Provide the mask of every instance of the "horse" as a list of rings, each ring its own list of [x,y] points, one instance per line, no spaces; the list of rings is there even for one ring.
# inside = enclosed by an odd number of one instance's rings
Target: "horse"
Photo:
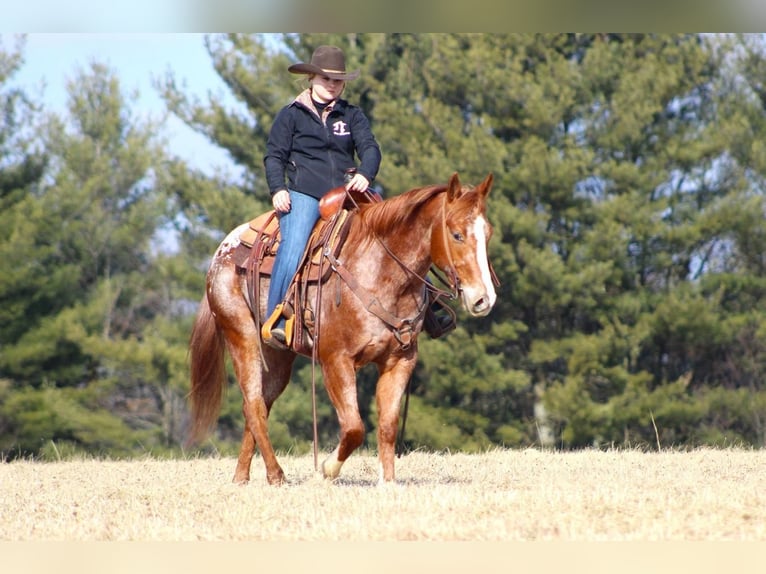
[[[395,481],[395,446],[401,402],[418,357],[417,336],[422,329],[430,282],[425,279],[430,270],[437,269],[445,274],[450,296],[458,299],[469,316],[482,317],[489,313],[496,301],[495,278],[488,256],[488,245],[493,229],[486,216],[486,199],[494,181],[491,172],[478,186],[463,185],[455,172],[446,184],[422,186],[375,203],[358,205],[339,253],[333,259],[332,270],[319,292],[313,354],[321,369],[324,386],[336,413],[340,429],[338,445],[320,465],[325,479],[336,480],[346,459],[364,442],[365,430],[357,402],[356,371],[373,362],[379,371],[375,391],[378,416],[377,436],[380,483]],[[190,397],[193,440],[198,442],[212,429],[218,418],[223,390],[226,384],[224,351],[228,350],[242,396],[245,425],[233,482],[247,484],[256,447],[261,453],[269,485],[279,485],[287,482],[269,437],[268,419],[272,406],[288,385],[296,352],[264,345],[255,312],[248,304],[246,277],[231,260],[244,224],[231,231],[217,249],[206,275],[206,290],[198,309],[189,344],[191,383]],[[268,278],[262,276],[258,312],[265,314]]]

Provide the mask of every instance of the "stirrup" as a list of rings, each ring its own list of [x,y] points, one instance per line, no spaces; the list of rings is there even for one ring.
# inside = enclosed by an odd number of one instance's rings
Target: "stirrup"
[[[271,330],[282,317],[283,303],[279,303],[266,321],[262,324],[261,331],[261,336],[264,342],[276,348],[287,348],[285,345],[273,336]]]
[[[293,311],[292,306],[284,302],[278,304],[268,319],[263,324],[261,328],[261,336],[265,343],[277,348],[282,349],[290,348],[294,331],[295,315]],[[271,332],[274,326],[285,316],[285,342],[283,343],[273,336]]]

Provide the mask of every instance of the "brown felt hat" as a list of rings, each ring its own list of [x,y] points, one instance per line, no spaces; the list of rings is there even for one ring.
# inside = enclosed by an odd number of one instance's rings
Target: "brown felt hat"
[[[288,71],[295,74],[316,74],[321,75],[338,80],[351,80],[356,79],[359,75],[359,71],[346,72],[345,61],[345,55],[341,49],[333,46],[320,46],[315,49],[312,55],[310,63],[297,63],[288,67]]]

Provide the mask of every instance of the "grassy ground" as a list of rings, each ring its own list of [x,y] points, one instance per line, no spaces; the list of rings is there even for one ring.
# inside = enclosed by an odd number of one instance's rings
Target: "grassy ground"
[[[347,462],[338,481],[330,483],[314,475],[312,456],[279,458],[290,482],[280,489],[266,485],[262,460],[254,459],[251,484],[242,487],[231,484],[236,460],[229,458],[117,461],[82,460],[52,463],[20,461],[0,465],[0,541],[318,541],[534,541],[766,541],[766,451],[701,449],[688,452],[592,451],[561,453],[532,450],[497,450],[478,455],[412,453],[397,460],[397,484],[377,486],[377,459],[371,454],[356,454]]]

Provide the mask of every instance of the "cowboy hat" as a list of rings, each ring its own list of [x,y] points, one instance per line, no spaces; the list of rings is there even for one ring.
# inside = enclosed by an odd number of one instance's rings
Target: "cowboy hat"
[[[288,67],[288,71],[295,74],[318,74],[332,79],[341,80],[351,80],[356,79],[359,75],[359,71],[346,72],[345,63],[345,57],[343,51],[339,48],[332,46],[319,46],[313,52],[310,63],[297,63]]]

